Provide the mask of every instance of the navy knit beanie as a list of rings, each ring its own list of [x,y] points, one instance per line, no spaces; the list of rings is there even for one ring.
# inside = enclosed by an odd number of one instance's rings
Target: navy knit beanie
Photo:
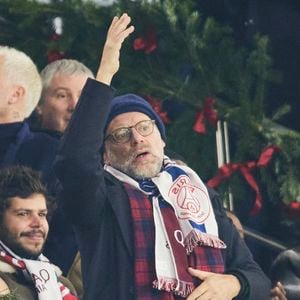
[[[105,128],[105,132],[110,122],[117,116],[123,113],[132,112],[139,112],[143,113],[149,117],[150,119],[155,120],[157,126],[163,140],[165,141],[166,139],[165,131],[165,127],[161,119],[158,114],[154,111],[152,107],[147,101],[140,97],[134,94],[126,94],[114,98],[111,103],[110,113],[109,113],[106,124]]]

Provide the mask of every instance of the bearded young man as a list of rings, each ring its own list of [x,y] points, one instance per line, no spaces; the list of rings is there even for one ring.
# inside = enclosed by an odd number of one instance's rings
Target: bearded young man
[[[0,170],[0,280],[0,296],[7,296],[5,299],[26,300],[75,300],[77,299],[64,284],[66,284],[75,292],[69,282],[64,278],[60,276],[61,272],[58,267],[51,264],[46,257],[42,255],[42,251],[48,232],[47,211],[48,213],[46,190],[40,180],[38,173],[29,168],[20,166],[7,167]]]
[[[84,299],[89,300],[102,299],[142,300],[159,299],[218,300],[241,299],[261,300],[269,298],[270,283],[259,267],[253,260],[252,256],[239,234],[227,217],[216,193],[207,189],[195,172],[186,166],[180,166],[164,155],[166,138],[164,125],[159,117],[146,101],[134,94],[129,94],[113,98],[114,90],[110,85],[112,78],[119,68],[119,56],[122,43],[135,29],[130,25],[130,18],[127,14],[114,18],[108,32],[96,80],[88,79],[78,104],[63,138],[55,169],[63,187],[62,199],[65,211],[73,223],[78,238],[82,261],[84,292]]]

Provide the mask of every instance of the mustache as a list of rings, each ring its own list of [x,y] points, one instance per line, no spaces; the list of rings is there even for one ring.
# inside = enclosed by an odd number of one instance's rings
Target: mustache
[[[44,238],[46,238],[46,233],[44,231],[40,230],[33,230],[29,231],[21,233],[21,236],[29,236],[38,234],[42,236]]]
[[[132,157],[135,157],[142,153],[146,153],[144,152],[150,153],[150,151],[149,147],[142,147],[144,148],[139,148],[134,150],[131,154]]]

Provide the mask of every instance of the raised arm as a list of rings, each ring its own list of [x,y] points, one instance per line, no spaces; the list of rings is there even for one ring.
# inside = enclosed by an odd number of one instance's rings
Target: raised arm
[[[97,221],[96,212],[98,216],[101,211],[104,204],[106,192],[104,183],[103,170],[101,166],[101,149],[103,141],[103,130],[110,107],[110,103],[114,95],[114,90],[110,85],[112,79],[119,68],[119,62],[121,46],[125,39],[134,31],[134,27],[129,25],[131,20],[127,14],[124,14],[120,17],[114,17],[108,31],[97,75],[96,80],[88,79],[83,89],[79,100],[68,127],[63,135],[60,146],[55,165],[56,173],[63,187],[62,197],[64,206],[67,213],[75,223],[93,224]],[[82,199],[89,199],[89,204],[83,203]],[[98,193],[104,197],[97,197]]]
[[[113,77],[119,68],[119,62],[120,52],[121,46],[124,40],[134,31],[134,27],[132,25],[128,27],[130,23],[131,19],[125,12],[120,18],[114,17],[108,31],[107,38],[104,46],[101,60],[99,68],[96,77],[97,80],[108,85],[110,85]]]
[[[108,30],[106,41],[104,45],[99,67],[97,73],[96,79],[100,84],[91,79],[88,80],[83,89],[74,113],[67,129],[63,137],[63,141],[61,145],[60,153],[75,156],[77,153],[81,155],[80,151],[98,151],[102,143],[101,135],[102,131],[101,127],[105,122],[109,107],[114,91],[110,86],[113,77],[119,69],[120,50],[123,42],[134,30],[134,26],[129,26],[131,19],[125,12],[121,17],[114,17],[114,18]],[[97,126],[98,130],[98,135],[91,134],[91,130]],[[95,146],[87,148],[87,144]],[[96,105],[100,103],[100,108]],[[83,112],[83,107],[86,112]]]

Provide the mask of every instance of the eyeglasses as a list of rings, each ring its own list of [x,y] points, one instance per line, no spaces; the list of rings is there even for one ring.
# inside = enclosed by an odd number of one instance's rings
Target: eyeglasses
[[[138,133],[144,137],[148,136],[152,133],[154,128],[155,120],[143,120],[130,127],[125,127],[119,128],[113,131],[108,135],[106,136],[105,140],[109,139],[112,143],[119,144],[123,144],[127,142],[131,139],[132,135],[132,128],[134,128]]]

